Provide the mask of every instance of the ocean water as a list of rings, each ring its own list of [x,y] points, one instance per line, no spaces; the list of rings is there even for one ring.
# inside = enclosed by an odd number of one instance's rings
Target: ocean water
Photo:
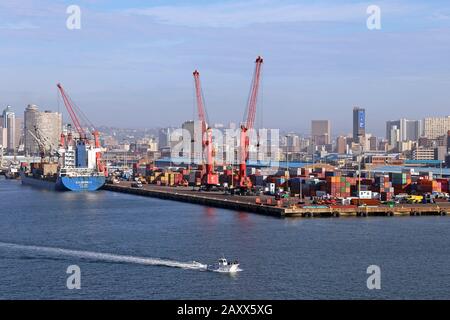
[[[91,193],[54,192],[21,185],[19,181],[0,180],[0,299],[450,299],[450,217],[354,218],[320,219],[279,219],[247,213],[102,191]],[[205,271],[200,265],[213,263],[222,256],[240,261],[243,270],[233,276]],[[69,265],[78,265],[81,271],[81,290],[69,290],[65,284],[69,276],[66,272]],[[381,290],[367,289],[367,268],[371,265],[378,265],[381,271]]]

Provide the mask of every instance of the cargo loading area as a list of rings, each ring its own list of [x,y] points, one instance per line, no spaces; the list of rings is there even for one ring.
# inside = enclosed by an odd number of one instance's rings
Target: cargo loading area
[[[450,203],[446,202],[430,204],[396,204],[371,206],[345,205],[330,205],[298,204],[298,199],[291,198],[274,201],[273,197],[264,195],[258,196],[243,196],[226,194],[223,192],[203,192],[191,187],[175,187],[151,185],[144,185],[140,188],[132,187],[133,182],[122,182],[119,184],[106,184],[103,189],[111,191],[185,202],[240,211],[250,212],[268,215],[276,217],[359,217],[379,216],[445,216],[450,214]]]

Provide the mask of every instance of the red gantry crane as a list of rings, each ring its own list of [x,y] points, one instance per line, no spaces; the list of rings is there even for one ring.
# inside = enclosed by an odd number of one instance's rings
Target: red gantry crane
[[[255,62],[256,64],[252,82],[251,89],[244,118],[244,123],[241,124],[240,143],[240,153],[239,151],[240,159],[237,186],[241,191],[249,190],[252,186],[252,182],[247,175],[247,168],[246,164],[249,158],[249,140],[248,131],[253,129],[255,121],[258,95],[260,86],[261,73],[262,69],[263,59],[261,56],[258,56]]]
[[[88,144],[89,142],[87,135],[78,116],[76,110],[88,122],[93,129],[92,134],[94,140],[94,144],[95,148],[101,148],[99,134],[98,130],[95,129],[90,121],[84,115],[81,110],[78,109],[70,97],[64,89],[60,83],[58,83],[57,86],[63,99],[64,104],[69,114],[73,124],[78,132],[80,140]],[[96,161],[98,169],[103,172],[104,171],[106,172],[101,160],[101,152],[96,152]],[[61,143],[63,140],[61,137]]]
[[[200,74],[196,69],[193,73],[195,85],[195,89],[197,105],[199,119],[202,127],[201,131],[202,137],[202,149],[203,155],[206,154],[206,164],[204,165],[202,177],[202,185],[207,187],[208,189],[219,184],[219,178],[218,173],[215,172],[214,167],[214,151],[212,141],[212,130],[209,126],[207,116],[205,109],[205,105],[200,81]]]

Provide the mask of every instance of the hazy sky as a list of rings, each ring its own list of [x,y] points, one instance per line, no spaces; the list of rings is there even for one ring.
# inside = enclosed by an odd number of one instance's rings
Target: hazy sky
[[[308,133],[311,119],[331,119],[333,134],[351,132],[352,106],[361,106],[367,109],[367,131],[380,135],[384,134],[385,121],[402,117],[417,118],[450,114],[450,2],[446,0],[422,1],[288,1],[272,0],[230,1],[92,1],[0,0],[0,106],[12,105],[20,114],[28,103],[34,103],[45,109],[64,108],[57,98],[56,83],[61,82],[73,98],[95,124],[104,125],[147,127],[176,125],[193,117],[193,86],[192,71],[198,67],[201,74],[210,122],[242,121],[256,56],[261,54],[264,58],[262,101],[259,109],[264,127],[279,127]],[[82,7],[81,30],[67,30],[66,25],[66,7],[74,3]],[[370,31],[366,28],[367,7],[372,4],[380,6],[382,29]]]

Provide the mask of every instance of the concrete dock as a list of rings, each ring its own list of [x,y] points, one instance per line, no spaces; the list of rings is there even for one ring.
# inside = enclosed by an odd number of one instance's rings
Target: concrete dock
[[[373,207],[361,207],[335,206],[331,207],[319,206],[309,206],[303,207],[292,205],[286,206],[268,205],[266,200],[272,198],[264,196],[260,197],[262,203],[257,205],[255,196],[246,196],[228,195],[221,192],[201,192],[185,187],[167,187],[152,185],[144,185],[143,188],[132,188],[130,183],[122,182],[119,184],[108,184],[104,186],[105,190],[158,198],[191,203],[240,211],[250,212],[267,215],[280,218],[287,217],[357,217],[384,216],[388,217],[397,216],[446,216],[450,215],[450,203],[446,202],[437,204],[399,204],[392,207],[384,205]]]

